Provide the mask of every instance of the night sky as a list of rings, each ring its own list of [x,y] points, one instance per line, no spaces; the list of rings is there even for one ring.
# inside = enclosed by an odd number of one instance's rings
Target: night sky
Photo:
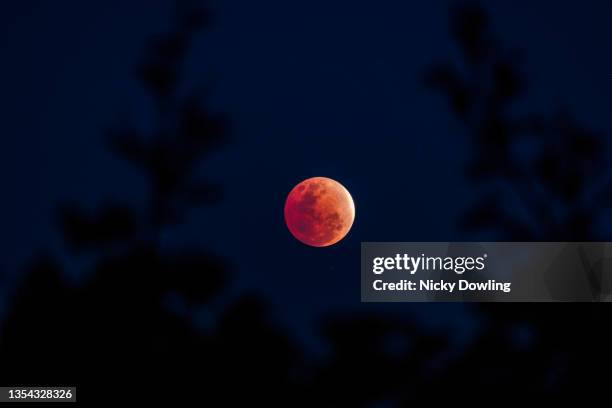
[[[217,205],[192,212],[187,222],[168,231],[162,242],[167,248],[188,244],[207,249],[225,257],[234,274],[234,293],[250,289],[265,295],[279,319],[307,338],[310,324],[326,311],[379,308],[359,302],[359,247],[361,241],[429,241],[478,240],[457,228],[457,215],[472,202],[475,192],[461,173],[470,147],[442,97],[423,85],[423,72],[435,61],[460,58],[448,29],[449,2],[347,1],[220,0],[210,3],[214,16],[212,28],[195,43],[183,76],[185,88],[205,84],[210,90],[210,106],[231,118],[231,140],[202,165],[202,174],[223,186],[224,197]],[[19,267],[44,250],[65,258],[70,280],[85,274],[83,264],[67,256],[57,229],[54,210],[61,202],[76,201],[91,209],[112,200],[140,204],[146,189],[141,175],[105,149],[104,129],[128,119],[145,128],[150,125],[151,103],[133,74],[150,35],[164,32],[170,21],[170,1],[29,1],[3,3],[0,7],[0,63],[2,182],[0,265],[4,273],[3,293],[8,293],[19,277]],[[571,110],[581,123],[603,134],[612,135],[612,1],[561,2],[551,1],[486,2],[494,32],[507,44],[518,47],[530,90],[516,110]],[[311,176],[328,176],[347,186],[356,203],[356,221],[346,240],[328,249],[307,248],[291,237],[284,224],[282,211],[286,195],[297,182]],[[458,305],[407,305],[385,306],[391,312],[421,316],[428,325],[454,328],[463,333],[470,327],[466,309]]]

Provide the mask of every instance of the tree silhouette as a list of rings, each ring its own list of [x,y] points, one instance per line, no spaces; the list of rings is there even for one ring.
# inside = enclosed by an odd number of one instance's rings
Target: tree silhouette
[[[140,170],[150,186],[145,206],[137,208],[111,202],[93,213],[82,210],[77,204],[63,205],[58,214],[65,240],[74,255],[92,260],[92,276],[81,286],[68,285],[63,278],[62,265],[51,255],[42,256],[28,267],[26,277],[0,334],[0,383],[7,385],[77,385],[79,400],[112,403],[121,399],[141,402],[204,403],[208,406],[260,405],[273,406],[412,406],[415,401],[440,402],[448,400],[498,398],[521,397],[524,391],[555,399],[577,391],[603,389],[606,378],[587,375],[611,361],[608,345],[612,336],[601,309],[511,307],[491,305],[479,306],[480,330],[476,340],[450,357],[448,335],[427,333],[405,319],[370,313],[330,315],[320,328],[329,350],[324,357],[316,359],[300,350],[270,319],[264,301],[246,293],[222,307],[216,302],[225,292],[230,277],[224,261],[200,248],[164,249],[159,243],[161,233],[171,226],[185,221],[189,211],[220,198],[221,189],[197,174],[198,164],[228,140],[228,120],[205,107],[205,91],[179,92],[182,65],[196,35],[210,23],[210,14],[196,2],[178,1],[176,25],[168,34],[154,38],[137,73],[156,107],[150,135],[128,124],[108,132],[109,148]],[[541,115],[513,116],[508,108],[527,90],[512,57],[489,32],[485,10],[476,6],[462,6],[453,11],[453,31],[467,63],[463,71],[444,63],[431,68],[426,81],[447,96],[457,117],[465,126],[474,152],[467,172],[483,195],[462,221],[467,228],[490,228],[507,239],[593,239],[599,202],[594,199],[596,169],[603,165],[602,139],[581,129],[566,117],[545,118]],[[516,196],[530,215],[522,220],[504,198],[506,194]],[[204,313],[212,323],[204,327],[193,323]],[[532,147],[529,154],[514,149],[524,141]]]
[[[109,131],[108,144],[114,152],[141,171],[149,186],[146,208],[135,208],[119,203],[109,204],[94,212],[82,211],[77,204],[64,205],[59,212],[59,220],[66,242],[75,255],[93,260],[93,276],[82,286],[70,286],[63,281],[61,264],[51,256],[43,256],[31,266],[1,333],[0,352],[0,376],[4,385],[53,384],[76,385],[79,389],[79,399],[89,401],[117,401],[123,398],[136,401],[195,400],[228,404],[254,400],[281,401],[292,388],[290,373],[298,354],[289,341],[268,319],[264,303],[254,296],[244,295],[225,308],[214,308],[214,301],[224,292],[229,274],[222,260],[199,248],[163,249],[159,244],[160,235],[173,224],[184,222],[189,210],[219,199],[220,188],[197,174],[197,165],[227,140],[228,120],[206,108],[203,91],[179,92],[182,66],[195,37],[210,21],[210,14],[196,2],[178,1],[175,26],[169,33],[152,39],[137,73],[155,106],[153,132],[148,134],[128,124]],[[210,315],[215,324],[205,331],[193,322],[202,312]],[[227,392],[231,384],[240,384],[241,392]]]
[[[431,67],[425,78],[427,84],[445,96],[454,114],[466,131],[471,151],[466,173],[473,184],[478,198],[461,220],[461,224],[470,234],[488,231],[498,240],[519,241],[605,241],[608,235],[601,222],[609,203],[610,173],[606,168],[605,145],[603,137],[578,125],[566,111],[555,115],[517,113],[513,108],[527,92],[527,84],[517,65],[521,53],[507,48],[492,34],[487,13],[478,3],[460,3],[451,13],[452,33],[462,53],[463,65],[440,63]],[[481,304],[476,307],[483,320],[483,334],[458,362],[459,369],[491,391],[505,383],[552,398],[581,392],[596,395],[602,391],[603,379],[593,374],[612,360],[609,346],[612,336],[606,317],[607,304],[544,305],[516,304]],[[600,264],[587,278],[596,301],[601,298],[601,281],[605,275]],[[516,349],[511,340],[517,332],[528,338],[527,347]]]
[[[580,127],[568,112],[562,112],[551,117],[537,113],[530,114],[518,113],[513,109],[527,92],[526,81],[517,65],[521,52],[503,46],[491,33],[486,12],[476,3],[456,7],[452,20],[452,33],[463,55],[464,63],[460,66],[442,62],[431,68],[426,77],[427,84],[445,94],[455,116],[466,129],[472,151],[466,174],[479,190],[479,199],[466,214],[461,225],[474,232],[486,230],[495,232],[497,238],[518,241],[578,241],[603,239],[606,232],[597,227],[609,201],[610,182],[603,151],[604,143],[600,135]]]

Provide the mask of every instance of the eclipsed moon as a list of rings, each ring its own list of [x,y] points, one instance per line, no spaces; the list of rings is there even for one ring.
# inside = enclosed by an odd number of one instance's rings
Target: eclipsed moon
[[[286,201],[284,210],[285,220],[288,228],[294,237],[305,244],[316,247],[323,247],[332,245],[344,238],[349,231],[353,223],[355,215],[355,208],[353,200],[347,189],[335,180],[324,177],[314,177],[305,180],[296,185],[289,194]]]

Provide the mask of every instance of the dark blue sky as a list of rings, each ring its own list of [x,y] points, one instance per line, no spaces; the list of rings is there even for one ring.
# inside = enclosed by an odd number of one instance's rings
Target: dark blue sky
[[[422,85],[423,72],[433,61],[459,58],[449,33],[448,14],[450,2],[346,1],[219,0],[213,3],[215,26],[195,44],[185,75],[186,85],[211,84],[213,107],[230,115],[233,126],[232,141],[205,164],[206,175],[225,186],[225,198],[218,206],[193,213],[188,223],[166,234],[165,245],[199,244],[225,256],[235,271],[237,290],[252,288],[265,294],[285,322],[303,322],[319,316],[322,311],[359,308],[358,257],[360,241],[438,241],[470,239],[455,228],[458,213],[470,203],[473,191],[465,182],[461,172],[468,148],[461,128],[455,123],[443,99]],[[101,132],[125,116],[146,125],[151,104],[133,74],[147,38],[169,27],[169,1],[31,1],[0,5],[0,43],[3,53],[0,67],[3,201],[0,214],[2,229],[0,266],[10,274],[41,247],[63,252],[53,216],[56,204],[72,199],[91,207],[110,198],[138,203],[145,187],[138,173],[106,151]],[[529,94],[521,108],[545,111],[568,107],[584,124],[612,136],[612,1],[560,2],[552,1],[486,2],[494,31],[507,43],[523,50],[523,67],[530,84]],[[342,181],[356,199],[357,219],[349,238],[330,250],[312,250],[293,240],[283,224],[282,209],[286,193],[300,180],[318,174]],[[395,308],[402,313],[418,313],[445,326],[463,309],[447,305],[405,306]]]

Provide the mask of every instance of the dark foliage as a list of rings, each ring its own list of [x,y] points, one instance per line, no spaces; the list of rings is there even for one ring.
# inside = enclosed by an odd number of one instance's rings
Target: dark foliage
[[[141,171],[151,187],[146,210],[115,203],[90,214],[73,204],[62,207],[59,216],[65,239],[75,254],[94,258],[92,278],[82,286],[68,286],[62,278],[62,266],[51,257],[43,257],[31,266],[0,335],[0,383],[7,385],[40,384],[78,386],[78,400],[112,404],[121,399],[147,403],[197,404],[207,406],[409,406],[418,399],[431,403],[469,398],[508,402],[530,392],[551,399],[579,391],[603,389],[605,378],[590,374],[610,362],[608,347],[611,337],[601,308],[487,305],[476,310],[481,320],[480,336],[458,355],[448,355],[450,338],[426,333],[403,320],[373,315],[339,316],[327,320],[321,330],[329,348],[327,356],[314,360],[295,345],[290,336],[271,321],[263,300],[246,294],[225,304],[217,301],[226,292],[229,274],[222,260],[198,248],[163,251],[157,237],[172,223],[182,222],[189,210],[219,198],[219,188],[196,175],[198,164],[225,141],[228,133],[227,120],[205,108],[201,93],[179,95],[181,65],[197,32],[209,21],[209,14],[192,3],[179,2],[177,26],[169,35],[154,39],[137,74],[155,102],[155,133],[146,135],[128,126],[114,130],[109,137],[110,148]],[[489,33],[487,14],[479,7],[466,7],[453,12],[453,32],[465,57],[467,77],[447,64],[435,66],[428,75],[428,83],[443,91],[468,132],[474,150],[468,173],[484,194],[464,219],[467,228],[493,228],[507,239],[592,239],[595,201],[585,196],[597,169],[602,166],[601,139],[575,125],[567,116],[549,119],[536,115],[512,116],[507,109],[526,89],[512,58]],[[520,220],[503,205],[506,193],[520,197],[533,219]],[[514,144],[525,140],[535,145],[533,156],[515,155]],[[203,328],[196,322],[200,314],[210,315],[211,324]],[[550,207],[559,204],[564,210],[559,217]]]
[[[78,388],[80,401],[112,402],[124,398],[135,401],[203,401],[215,406],[225,406],[253,400],[280,402],[293,390],[292,373],[299,355],[285,334],[268,321],[265,305],[259,298],[244,295],[225,308],[214,308],[215,301],[225,292],[229,274],[223,261],[199,248],[163,250],[158,243],[159,235],[172,224],[184,221],[189,210],[219,199],[219,187],[198,175],[198,164],[227,140],[228,124],[224,116],[212,112],[204,105],[202,92],[180,93],[180,71],[194,37],[209,20],[208,13],[195,2],[177,2],[177,25],[169,34],[153,39],[137,72],[155,107],[153,133],[148,135],[128,125],[115,129],[108,134],[109,146],[115,153],[140,170],[149,184],[148,208],[134,208],[118,203],[103,206],[97,211],[84,211],[76,204],[64,205],[59,212],[60,226],[70,249],[77,255],[95,260],[92,277],[82,286],[68,286],[63,278],[61,265],[51,257],[42,258],[30,267],[0,336],[0,375],[2,384],[75,384]],[[196,320],[202,313],[211,315],[215,327],[200,329]]]
[[[527,84],[518,67],[519,52],[505,48],[491,32],[487,12],[475,2],[455,8],[451,16],[454,37],[464,57],[463,65],[444,63],[433,66],[425,76],[426,83],[446,97],[455,116],[465,128],[471,152],[466,171],[478,194],[473,206],[467,210],[461,222],[471,238],[482,232],[493,233],[496,239],[510,241],[609,241],[602,220],[609,204],[610,172],[606,168],[605,141],[603,137],[578,125],[567,111],[553,115],[520,113],[516,108],[527,91]],[[483,334],[459,362],[459,369],[488,390],[506,384],[509,390],[538,392],[550,398],[581,393],[592,396],[601,393],[604,381],[597,371],[612,361],[609,345],[612,340],[612,332],[607,323],[610,310],[607,304],[542,305],[518,304],[482,304],[476,309],[486,319]],[[601,282],[605,275],[599,266],[593,266],[588,277],[594,301],[601,300]],[[517,328],[529,335],[528,347],[510,348],[505,344]],[[558,280],[564,276],[550,276]]]
[[[497,238],[518,241],[574,241],[605,240],[606,236],[600,227],[606,205],[602,199],[612,187],[605,167],[604,144],[601,136],[578,125],[566,111],[550,117],[543,114],[518,113],[522,96],[526,95],[527,83],[516,63],[520,60],[520,52],[503,47],[491,32],[487,14],[477,3],[456,8],[452,17],[452,32],[464,57],[464,65],[441,63],[432,67],[425,77],[427,84],[445,95],[457,119],[466,127],[472,153],[467,168],[467,174],[480,192],[480,198],[465,215],[462,225],[472,232],[489,231]]]

